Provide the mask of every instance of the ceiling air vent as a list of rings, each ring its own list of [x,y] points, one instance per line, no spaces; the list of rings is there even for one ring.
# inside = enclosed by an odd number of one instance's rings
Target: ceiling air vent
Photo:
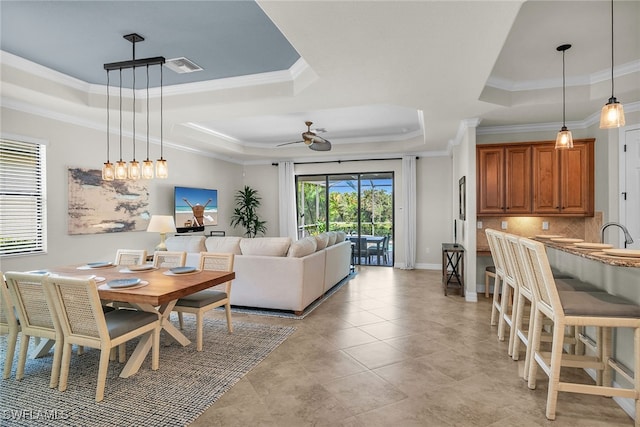
[[[165,64],[167,67],[177,73],[183,74],[184,73],[189,73],[203,70],[202,68],[190,60],[181,56],[180,58],[168,59]]]

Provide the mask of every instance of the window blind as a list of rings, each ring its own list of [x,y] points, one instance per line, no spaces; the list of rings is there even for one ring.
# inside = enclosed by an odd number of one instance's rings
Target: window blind
[[[22,254],[42,253],[46,252],[46,166],[45,162],[46,146],[41,144],[0,139],[0,256],[6,256]]]

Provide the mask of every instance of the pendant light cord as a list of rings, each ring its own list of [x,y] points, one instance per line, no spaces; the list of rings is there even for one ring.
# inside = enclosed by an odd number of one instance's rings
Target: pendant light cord
[[[161,154],[160,158],[162,161],[163,157],[163,66],[164,65],[160,64],[160,144]]]
[[[565,86],[566,88],[565,79],[565,50],[562,51],[563,65],[563,128],[566,128],[565,112],[566,108],[565,99]]]
[[[136,80],[135,65],[132,67],[132,85],[133,95],[132,118],[133,132],[132,143],[133,153],[132,157],[132,161],[135,162],[136,148]],[[132,47],[133,51],[132,56],[133,63],[135,63],[135,38],[132,43]]]
[[[147,96],[146,103],[147,114],[146,117],[146,127],[147,125],[146,134],[146,140],[147,144],[146,149],[147,147],[146,156],[146,160],[149,161],[149,66],[147,63],[146,70],[146,98]]]
[[[614,99],[614,66],[614,9],[613,0],[611,0],[611,98]]]
[[[107,119],[106,123],[107,127],[106,132],[107,130],[107,163],[109,163],[110,153],[110,119],[109,88],[109,75],[110,71],[108,69],[107,72],[107,83],[106,87],[107,103],[106,101],[107,107]]]
[[[121,67],[119,71],[120,77],[119,98],[119,144],[120,158],[120,162],[122,162],[122,70]]]

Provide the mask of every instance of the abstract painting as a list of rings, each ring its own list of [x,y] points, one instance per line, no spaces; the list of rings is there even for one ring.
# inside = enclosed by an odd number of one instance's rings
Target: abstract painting
[[[72,235],[81,234],[92,234],[137,231],[145,231],[150,220],[149,207],[149,194],[146,181],[136,180],[125,180],[103,181],[100,170],[76,168],[68,168],[68,234]]]

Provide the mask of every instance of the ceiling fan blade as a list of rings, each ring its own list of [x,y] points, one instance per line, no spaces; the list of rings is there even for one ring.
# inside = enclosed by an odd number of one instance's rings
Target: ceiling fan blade
[[[296,141],[290,142],[279,144],[275,147],[278,147],[288,145],[304,142],[306,141],[300,140],[300,141]]]
[[[316,151],[330,151],[332,147],[331,143],[327,140],[322,140],[325,142],[314,142],[310,145],[309,146],[310,149]]]

